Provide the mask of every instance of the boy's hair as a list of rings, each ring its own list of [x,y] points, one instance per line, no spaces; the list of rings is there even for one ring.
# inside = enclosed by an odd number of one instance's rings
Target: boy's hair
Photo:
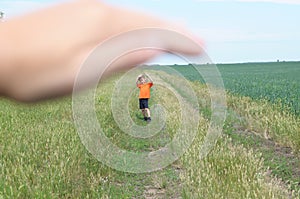
[[[143,76],[145,75],[142,75],[138,77],[139,82],[140,81],[145,80],[147,79]]]

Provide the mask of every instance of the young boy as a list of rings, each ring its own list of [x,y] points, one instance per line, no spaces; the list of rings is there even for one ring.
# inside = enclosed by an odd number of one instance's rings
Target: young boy
[[[153,82],[151,78],[147,75],[139,75],[136,81],[136,84],[139,89],[140,89],[139,98],[139,102],[140,108],[144,117],[144,120],[148,122],[152,121],[151,120],[150,111],[148,105],[148,101],[150,97],[150,89],[153,85]],[[147,76],[150,81],[150,82],[145,81]]]

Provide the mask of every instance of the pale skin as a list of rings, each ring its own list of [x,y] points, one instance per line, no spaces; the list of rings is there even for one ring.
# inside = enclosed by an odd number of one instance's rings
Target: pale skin
[[[19,101],[28,102],[55,97],[68,94],[72,92],[74,82],[78,71],[82,63],[93,49],[100,43],[114,35],[139,28],[152,27],[166,28],[186,33],[184,30],[161,20],[145,14],[108,5],[96,0],[75,0],[15,18],[0,23],[0,94],[5,97]],[[116,72],[122,70],[126,71],[139,64],[158,54],[159,53],[152,50],[143,50],[125,56],[113,63],[105,73],[103,77],[107,77]],[[198,54],[202,50],[196,46],[193,47],[182,44],[176,44],[171,41],[160,41],[165,43],[165,48],[169,50],[186,54]],[[119,43],[115,47],[123,44]]]

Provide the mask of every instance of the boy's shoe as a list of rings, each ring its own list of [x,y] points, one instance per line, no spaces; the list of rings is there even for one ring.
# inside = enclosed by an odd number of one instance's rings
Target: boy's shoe
[[[149,119],[146,117],[144,117],[144,121],[147,121]]]
[[[151,118],[149,116],[147,119],[148,124],[150,121],[151,123]]]

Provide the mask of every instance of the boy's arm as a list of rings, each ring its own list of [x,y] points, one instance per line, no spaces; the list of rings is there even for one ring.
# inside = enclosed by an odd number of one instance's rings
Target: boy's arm
[[[150,83],[153,83],[153,81],[151,77],[147,74],[146,74],[150,81]]]
[[[136,84],[138,87],[138,80],[140,76],[139,75],[136,79]]]

